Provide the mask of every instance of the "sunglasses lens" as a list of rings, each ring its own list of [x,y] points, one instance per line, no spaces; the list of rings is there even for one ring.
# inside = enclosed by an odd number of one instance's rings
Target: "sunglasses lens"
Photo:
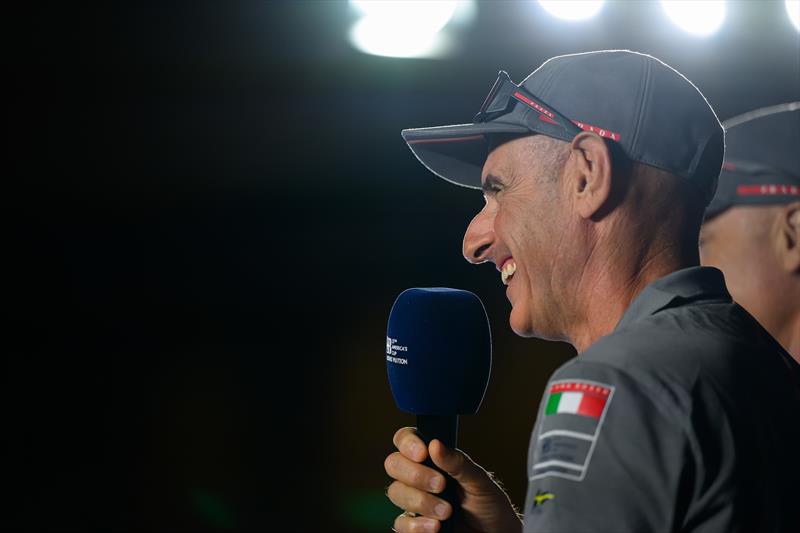
[[[509,105],[511,95],[515,86],[507,77],[500,76],[495,82],[485,100],[479,112],[476,116],[475,122],[479,122],[487,119],[487,115],[494,113],[506,111]]]
[[[494,83],[492,87],[483,102],[477,116],[481,116],[485,113],[487,109],[493,101],[496,94],[498,90],[501,85],[502,80],[499,77]]]
[[[486,113],[492,113],[504,111],[508,108],[509,102],[511,100],[511,96],[515,87],[511,82],[505,82],[495,91],[495,95],[486,107]]]

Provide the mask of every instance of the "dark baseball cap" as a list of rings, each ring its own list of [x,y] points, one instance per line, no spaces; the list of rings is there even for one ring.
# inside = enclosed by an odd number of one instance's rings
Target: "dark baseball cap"
[[[549,59],[518,85],[513,84],[502,70],[473,123],[403,130],[402,136],[421,163],[437,176],[461,186],[480,188],[482,168],[492,142],[492,136],[498,134],[541,134],[570,142],[580,131],[591,131],[618,145],[629,159],[662,169],[692,181],[698,185],[706,204],[713,196],[724,153],[724,131],[714,112],[700,91],[680,73],[652,56],[625,50],[610,50],[559,56]]]
[[[716,194],[706,210],[705,219],[709,220],[734,205],[768,205],[800,201],[800,102],[792,102],[758,109],[733,118],[723,123],[726,130],[726,155]]]

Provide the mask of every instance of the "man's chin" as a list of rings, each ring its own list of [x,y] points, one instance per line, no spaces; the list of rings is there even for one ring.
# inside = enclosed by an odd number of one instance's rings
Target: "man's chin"
[[[512,308],[509,318],[509,324],[513,332],[517,335],[524,338],[536,338],[546,340],[563,340],[558,334],[549,334],[543,327],[537,327],[538,324],[530,317],[530,313],[524,312],[521,308]]]
[[[533,327],[530,318],[524,313],[513,307],[509,317],[509,324],[513,332],[518,336],[526,338],[537,337],[539,336]]]

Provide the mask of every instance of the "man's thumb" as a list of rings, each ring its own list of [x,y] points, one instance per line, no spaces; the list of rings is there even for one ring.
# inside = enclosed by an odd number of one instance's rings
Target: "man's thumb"
[[[430,457],[434,464],[455,479],[466,492],[483,492],[490,488],[493,483],[487,472],[473,461],[462,451],[449,448],[436,438],[429,443],[429,451]]]

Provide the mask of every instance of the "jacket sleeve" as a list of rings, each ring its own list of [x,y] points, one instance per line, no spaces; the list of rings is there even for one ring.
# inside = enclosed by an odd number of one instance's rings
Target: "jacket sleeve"
[[[558,370],[548,382],[531,439],[528,460],[528,488],[525,505],[524,532],[667,532],[679,528],[691,497],[692,456],[679,403],[670,393],[669,389],[637,379],[616,368],[602,363],[573,361]]]

